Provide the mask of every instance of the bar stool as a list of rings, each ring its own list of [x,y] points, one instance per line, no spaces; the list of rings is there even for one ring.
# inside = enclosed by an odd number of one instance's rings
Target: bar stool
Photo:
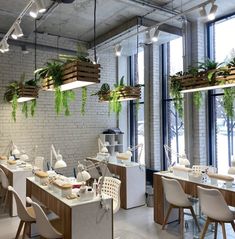
[[[235,233],[235,226],[234,222],[235,218],[235,212],[231,211],[228,206],[223,196],[219,190],[215,189],[208,189],[198,186],[198,194],[202,212],[207,216],[206,222],[202,233],[200,238],[203,239],[205,236],[207,230],[210,223],[215,223],[215,233],[214,238],[217,238],[217,235],[218,223],[220,223],[222,227],[223,239],[226,239],[225,223],[230,223],[232,226]]]
[[[181,235],[183,235],[184,225],[184,209],[189,209],[195,221],[197,227],[200,232],[200,227],[197,220],[194,210],[192,206],[192,202],[190,202],[185,193],[182,187],[178,181],[174,179],[170,179],[163,177],[162,176],[162,181],[165,195],[168,202],[170,204],[167,213],[163,223],[162,228],[164,230],[170,214],[172,209],[174,208],[178,208],[179,210],[179,221],[181,225]]]

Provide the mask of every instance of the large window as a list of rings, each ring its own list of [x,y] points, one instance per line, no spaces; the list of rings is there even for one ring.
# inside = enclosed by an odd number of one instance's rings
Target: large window
[[[171,152],[172,153],[168,152],[168,156],[170,157],[171,162],[177,162],[178,160],[176,153],[184,153],[184,126],[183,119],[181,119],[175,109],[173,100],[170,96],[169,85],[169,75],[172,75],[180,71],[183,71],[183,61],[182,54],[183,56],[182,41],[182,37],[179,37],[162,46],[163,72],[163,132],[163,143],[171,148]],[[166,168],[167,166],[165,163],[164,167]]]
[[[139,144],[143,144],[142,153],[140,148],[133,152],[133,160],[138,161],[143,164],[145,163],[144,140],[144,90],[142,86],[141,94],[141,98],[139,102],[133,101],[130,102],[130,144],[131,146],[135,146]],[[137,58],[137,54],[132,56],[129,59],[130,67],[130,84],[133,85],[139,84],[144,85],[144,51],[140,50]]]
[[[228,119],[224,111],[223,104],[222,105],[223,90],[216,90],[209,93],[210,120],[212,122],[210,130],[211,154],[211,162],[218,167],[218,173],[227,173],[229,165],[231,164],[231,158],[234,153],[235,145],[235,123],[234,119]],[[235,57],[235,32],[231,30],[235,24],[235,16],[231,16],[218,21],[217,21],[209,25],[208,30],[209,28],[209,57],[217,62],[227,62],[233,57]]]

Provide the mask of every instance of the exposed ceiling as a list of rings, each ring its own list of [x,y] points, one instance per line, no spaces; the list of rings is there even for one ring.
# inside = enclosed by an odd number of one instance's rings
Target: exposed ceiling
[[[102,36],[114,28],[123,25],[131,19],[137,16],[142,16],[155,21],[161,22],[178,13],[186,10],[205,1],[206,0],[124,0],[97,0],[97,37]],[[49,0],[44,0],[49,10],[38,22],[38,31],[70,38],[81,40],[87,42],[91,42],[93,39],[93,18],[94,0],[76,0],[70,4],[58,4],[58,2]],[[19,14],[26,5],[28,1],[24,0],[0,0],[0,33],[6,33],[9,28]],[[217,14],[219,16],[233,12],[235,12],[235,0],[217,0],[216,3],[219,7]],[[21,25],[26,36],[31,34],[34,29],[34,20],[28,15],[23,18]],[[199,11],[197,10],[187,15],[188,20],[196,20],[199,16]],[[168,22],[168,24],[181,27],[181,23],[178,19]]]

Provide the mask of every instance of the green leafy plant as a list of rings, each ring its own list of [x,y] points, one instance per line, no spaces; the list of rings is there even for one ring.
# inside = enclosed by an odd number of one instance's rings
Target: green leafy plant
[[[202,93],[199,91],[195,92],[193,92],[193,102],[197,109],[200,109],[202,102]]]
[[[230,87],[228,88],[224,88],[223,102],[223,106],[226,114],[227,116],[228,117],[232,119],[234,116],[234,108],[233,108],[235,93],[235,88]]]
[[[80,111],[82,115],[85,115],[85,110],[87,98],[87,87],[82,87],[82,101],[81,110]]]
[[[171,79],[170,86],[170,93],[173,99],[174,105],[175,108],[181,118],[183,117],[183,98],[181,93],[182,87],[180,82],[178,78],[180,76],[182,76],[182,72],[179,72],[169,78]]]
[[[60,87],[56,87],[55,90],[55,110],[57,115],[58,115],[64,110],[65,117],[70,115],[70,111],[69,106],[71,102],[75,100],[75,95],[74,91],[70,90],[66,91],[61,91]]]

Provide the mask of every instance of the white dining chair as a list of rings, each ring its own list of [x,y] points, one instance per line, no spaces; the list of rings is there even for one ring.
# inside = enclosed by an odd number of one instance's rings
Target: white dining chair
[[[190,202],[184,191],[182,187],[178,181],[174,179],[170,179],[163,177],[162,178],[163,187],[167,202],[169,203],[169,207],[165,218],[163,223],[162,228],[164,231],[166,225],[172,209],[175,208],[179,209],[179,221],[181,225],[181,235],[185,234],[184,233],[184,209],[189,209],[195,221],[197,227],[200,232],[200,227],[197,220],[194,210],[192,206],[192,202]]]
[[[207,216],[206,222],[200,238],[202,239],[205,238],[206,233],[209,225],[211,223],[215,223],[215,233],[214,238],[218,237],[217,236],[217,233],[218,223],[221,224],[222,228],[223,239],[226,239],[225,223],[230,223],[235,233],[235,226],[234,222],[235,218],[235,212],[231,211],[228,206],[223,196],[219,190],[215,189],[209,189],[198,186],[198,192],[200,204],[202,212],[203,213]]]
[[[40,236],[44,237],[48,239],[56,239],[63,238],[63,234],[62,234],[55,229],[51,224],[48,218],[44,212],[40,205],[33,201],[32,201],[30,197],[27,197],[26,199],[29,204],[31,204],[34,209],[36,217],[36,227]]]
[[[26,235],[26,230],[31,224],[36,222],[35,217],[34,209],[31,207],[26,207],[17,193],[12,186],[8,186],[8,190],[12,193],[15,199],[17,208],[17,212],[18,216],[20,219],[20,224],[19,224],[15,239],[18,239],[20,235],[22,228],[24,227],[22,239],[24,239]]]
[[[104,177],[103,180],[101,190],[101,194],[104,194],[110,196],[113,200],[113,213],[116,213],[120,208],[120,193],[121,181],[118,179],[111,177]]]
[[[4,209],[5,212],[6,205],[8,201],[8,191],[9,181],[4,171],[0,168],[0,176],[1,180],[2,192],[2,205]]]

